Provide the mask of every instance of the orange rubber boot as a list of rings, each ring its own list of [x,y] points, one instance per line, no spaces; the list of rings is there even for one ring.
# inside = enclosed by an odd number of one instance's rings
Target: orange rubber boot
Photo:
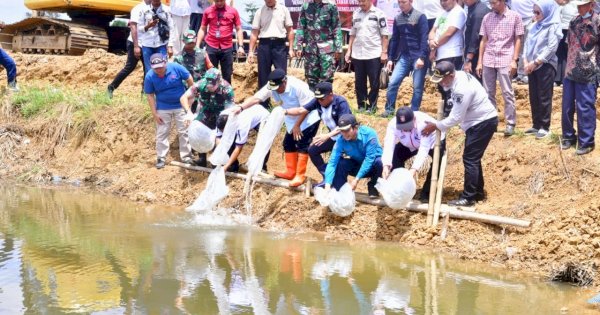
[[[309,155],[305,153],[300,153],[298,156],[298,161],[296,171],[296,175],[293,179],[289,184],[290,187],[296,187],[301,185],[305,182],[306,178],[305,173],[306,175],[307,164],[309,159]]]
[[[285,152],[286,171],[282,172],[276,172],[273,174],[277,177],[285,179],[290,180],[294,178],[296,174],[296,169],[298,161],[298,152]]]

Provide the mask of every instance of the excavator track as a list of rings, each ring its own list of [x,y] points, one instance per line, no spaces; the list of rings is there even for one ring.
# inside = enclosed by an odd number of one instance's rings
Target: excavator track
[[[88,49],[98,48],[107,50],[109,45],[109,40],[106,31],[102,28],[90,25],[55,19],[40,17],[33,17],[21,21],[14,24],[8,25],[2,30],[4,34],[12,35],[12,50],[16,52],[42,54],[58,54],[81,55]]]

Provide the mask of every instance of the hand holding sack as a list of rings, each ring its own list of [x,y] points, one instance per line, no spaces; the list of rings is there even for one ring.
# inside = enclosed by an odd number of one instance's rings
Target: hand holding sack
[[[315,199],[319,202],[321,206],[328,206],[330,210],[334,213],[339,216],[345,217],[351,214],[354,210],[356,202],[355,198],[355,194],[350,185],[351,184],[345,183],[338,192],[334,189],[331,189],[328,191],[323,188],[319,187],[315,188],[314,193]]]
[[[387,179],[379,178],[375,186],[389,207],[397,210],[406,208],[406,206],[413,198],[416,192],[416,184],[413,177],[407,169],[403,168],[398,168],[393,170]]]
[[[198,120],[192,120],[188,129],[188,137],[191,147],[196,151],[200,153],[206,153],[213,149],[215,143],[216,133]]]

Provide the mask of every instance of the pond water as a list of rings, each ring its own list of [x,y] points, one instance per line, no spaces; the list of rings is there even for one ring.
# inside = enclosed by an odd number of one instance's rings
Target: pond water
[[[246,227],[213,227],[199,224],[196,218],[180,209],[134,204],[103,195],[86,192],[5,186],[0,186],[0,314],[54,314],[77,313],[102,314],[460,314],[592,314],[598,311],[585,303],[591,292],[494,268],[381,242],[331,242],[314,235],[265,232]]]

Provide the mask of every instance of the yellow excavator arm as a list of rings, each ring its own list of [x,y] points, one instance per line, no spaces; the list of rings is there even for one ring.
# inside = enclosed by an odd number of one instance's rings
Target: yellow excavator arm
[[[26,7],[32,10],[52,11],[63,12],[76,10],[77,11],[93,11],[102,14],[114,15],[127,14],[131,11],[134,6],[141,2],[138,0],[25,0],[24,2]]]

